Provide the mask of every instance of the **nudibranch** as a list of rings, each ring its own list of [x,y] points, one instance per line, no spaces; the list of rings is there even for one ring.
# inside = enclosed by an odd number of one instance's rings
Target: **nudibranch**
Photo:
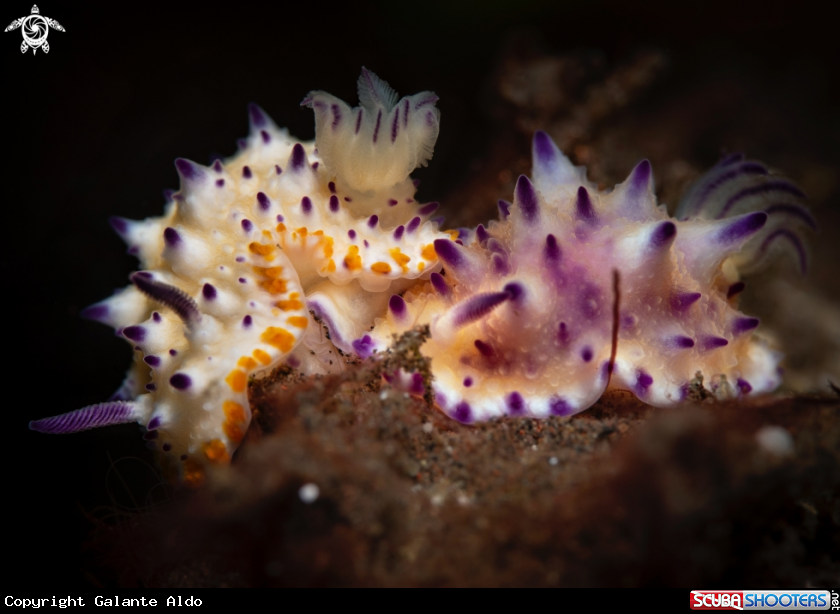
[[[760,321],[737,311],[738,294],[744,287],[739,274],[760,267],[776,247],[789,246],[803,269],[806,263],[801,230],[815,225],[796,186],[737,154],[724,159],[698,182],[678,208],[676,220],[655,200],[651,164],[639,162],[625,182],[604,193],[586,179],[585,169],[573,166],[547,134],[538,131],[534,137],[532,178],[519,176],[512,203],[499,201],[500,220],[481,225],[457,242],[438,240],[434,245],[444,269],[402,295],[394,294],[366,343],[370,352],[386,350],[393,335],[420,324],[429,324],[431,335],[420,351],[431,360],[435,403],[452,418],[467,423],[506,415],[539,417],[574,414],[591,406],[608,387],[632,391],[640,400],[655,406],[670,406],[686,398],[696,372],[711,376],[719,397],[770,392],[780,384],[778,365],[781,357],[756,331]],[[418,395],[424,390],[420,375],[398,372],[399,384]]]
[[[316,142],[301,143],[276,126],[259,107],[250,106],[250,134],[234,157],[205,167],[182,158],[175,161],[181,182],[180,191],[170,194],[164,216],[140,221],[112,218],[112,225],[140,261],[140,270],[131,276],[132,285],[112,297],[86,309],[83,315],[114,327],[135,349],[135,362],[113,400],[29,424],[34,431],[66,433],[105,425],[137,421],[147,429],[145,437],[163,453],[164,465],[189,482],[200,481],[207,463],[225,463],[242,439],[251,419],[246,389],[249,375],[285,362],[312,374],[342,367],[335,350],[352,351],[353,341],[371,328],[375,315],[385,307],[391,292],[399,292],[440,268],[433,242],[451,239],[429,219],[437,204],[420,205],[413,198],[417,188],[408,175],[431,158],[439,127],[437,97],[429,91],[400,99],[385,82],[364,68],[358,83],[360,106],[353,108],[325,92],[312,92],[301,103],[315,110]]]

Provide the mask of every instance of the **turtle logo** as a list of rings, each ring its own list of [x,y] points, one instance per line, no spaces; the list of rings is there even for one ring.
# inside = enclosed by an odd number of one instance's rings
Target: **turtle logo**
[[[5,30],[6,33],[20,27],[21,29],[24,41],[21,46],[21,52],[25,53],[30,47],[36,54],[37,48],[41,47],[45,53],[49,53],[49,45],[47,41],[48,32],[50,27],[64,33],[65,30],[58,22],[47,17],[41,16],[37,5],[33,5],[30,15],[14,20]]]

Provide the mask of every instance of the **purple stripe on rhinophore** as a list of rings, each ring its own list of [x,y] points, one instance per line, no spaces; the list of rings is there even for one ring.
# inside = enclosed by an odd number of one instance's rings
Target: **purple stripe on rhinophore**
[[[375,228],[377,225],[379,220],[378,216],[374,214],[369,218],[367,224],[369,228]]]
[[[504,220],[508,218],[512,204],[507,201],[503,200],[499,200],[497,204],[499,209],[500,216],[500,220],[504,221]]]
[[[408,98],[405,98],[403,108],[403,128],[407,127],[409,116],[410,102]],[[416,186],[418,184],[415,184],[415,188]]]
[[[264,128],[268,123],[267,117],[258,105],[252,103],[248,105],[248,109],[251,126],[256,129]]]
[[[334,131],[339,125],[341,121],[342,117],[340,106],[337,104],[332,104],[331,108],[333,116],[333,120],[331,126]]]
[[[547,170],[549,170],[557,164],[557,154],[554,143],[548,134],[541,130],[534,132],[532,147],[534,158],[533,163]]]
[[[769,181],[760,185],[746,188],[740,191],[728,199],[717,218],[719,219],[725,217],[729,210],[739,202],[745,198],[770,192],[781,192],[804,198],[805,194],[795,186],[789,182],[784,180],[776,180],[774,181]]]
[[[179,390],[185,390],[189,388],[192,384],[191,378],[187,375],[183,373],[177,372],[170,378],[169,383],[175,388]]]
[[[804,245],[799,237],[793,232],[787,229],[778,229],[768,235],[761,244],[760,253],[763,257],[769,247],[776,239],[783,238],[788,240],[793,246],[797,253],[799,259],[800,271],[803,275],[807,273],[807,255]]]
[[[729,344],[728,340],[724,338],[715,336],[707,336],[699,340],[700,350],[711,350],[726,346]]]
[[[405,228],[402,224],[395,229],[393,236],[394,240],[399,241],[402,237],[405,230]]]
[[[420,108],[426,105],[435,103],[440,99],[436,95],[432,95],[416,103],[414,107],[415,110]]]
[[[115,401],[97,404],[56,416],[33,421],[29,423],[30,430],[50,434],[67,434],[104,426],[134,422],[136,418],[134,414],[135,402]]]
[[[675,336],[671,339],[671,343],[674,347],[682,349],[686,349],[694,347],[695,343],[694,340],[686,336],[679,335]]]
[[[718,244],[725,245],[742,242],[755,233],[763,228],[767,220],[767,214],[763,212],[754,212],[734,218],[732,222],[723,227],[716,235],[715,240]]]
[[[269,133],[265,130],[261,130],[260,133],[261,138],[264,144],[266,144],[270,143],[271,139],[271,137]]]
[[[476,238],[479,243],[483,243],[492,237],[490,235],[482,224],[479,224],[476,229]]]
[[[525,402],[521,394],[515,391],[509,394],[505,400],[508,412],[508,415],[515,416],[522,416],[526,414]]]
[[[439,202],[431,202],[427,204],[420,207],[418,211],[419,215],[424,217],[429,215],[435,211],[439,208]]]
[[[701,293],[697,292],[675,292],[670,299],[670,306],[672,310],[679,312],[685,311],[687,309],[701,298]]]
[[[312,201],[308,196],[304,196],[301,201],[302,212],[305,214],[311,213],[312,209]]]
[[[474,345],[481,355],[487,358],[492,358],[495,354],[495,350],[489,344],[479,339],[474,340]]]
[[[483,293],[474,296],[453,307],[454,312],[452,322],[455,327],[462,327],[485,317],[491,313],[495,308],[505,301],[510,300],[511,296],[510,292],[498,292],[496,293]]]
[[[375,128],[372,139],[374,144],[377,142],[378,136],[378,132],[380,127],[381,121],[382,112],[381,108],[378,112],[376,121]]]
[[[259,206],[262,211],[267,211],[270,207],[271,203],[269,197],[264,193],[260,191],[256,194],[257,201]]]
[[[661,223],[655,228],[650,237],[650,246],[655,250],[663,249],[668,247],[672,244],[677,232],[677,228],[673,222],[667,221]]]
[[[539,204],[537,195],[534,187],[530,180],[524,175],[520,175],[517,181],[514,192],[515,196],[515,201],[521,211],[526,222],[530,224],[536,222],[539,216]]]
[[[249,166],[245,165],[242,170],[242,174],[243,178],[248,179],[252,178],[252,172]]]
[[[213,170],[218,173],[223,171],[223,166],[220,160],[218,159],[216,160],[215,160],[212,166]]]
[[[817,231],[817,225],[816,221],[807,209],[800,205],[784,203],[772,205],[764,210],[768,215],[777,214],[785,215],[795,217],[801,220],[811,229]]]
[[[554,235],[549,233],[546,237],[545,246],[543,252],[544,257],[547,262],[552,265],[557,264],[560,260],[562,255],[562,251]]]
[[[329,203],[329,208],[331,212],[336,213],[339,211],[339,205],[340,205],[338,197],[334,194],[330,196]]]
[[[139,290],[154,300],[170,308],[186,323],[197,321],[200,317],[200,312],[194,300],[179,288],[147,277],[138,272],[131,275],[130,279]]]
[[[391,134],[391,143],[395,142],[399,129],[399,125],[400,107],[396,107],[395,113],[392,125]]]
[[[83,318],[95,321],[102,321],[106,319],[109,314],[109,309],[108,305],[102,304],[95,304],[85,308],[80,312],[80,316]]]
[[[456,268],[463,266],[468,262],[461,252],[461,249],[452,241],[448,239],[438,239],[434,241],[434,248],[437,254],[442,261],[449,266]]]
[[[408,315],[407,305],[404,299],[398,295],[394,294],[389,300],[389,309],[395,318],[402,319]]]
[[[359,110],[355,127],[355,134],[358,134],[359,132],[362,121],[363,114],[364,110],[360,107]]]
[[[430,277],[430,281],[432,285],[436,292],[442,296],[447,296],[449,293],[449,287],[444,280],[443,276],[438,273],[432,273]]]
[[[585,187],[581,186],[578,189],[575,203],[576,217],[587,222],[595,222],[596,216],[592,202],[589,194]]]
[[[573,412],[572,407],[568,403],[568,402],[559,397],[552,397],[549,401],[549,413],[553,416],[566,416]]]
[[[755,162],[746,162],[736,167],[721,174],[713,181],[704,186],[701,191],[694,200],[692,211],[695,212],[703,208],[704,201],[718,188],[732,180],[745,176],[754,175],[767,175],[767,169],[762,164]]]
[[[111,216],[108,221],[111,226],[117,234],[124,238],[128,231],[130,221],[124,218],[116,216]]]
[[[462,401],[455,406],[450,415],[454,419],[459,422],[465,424],[469,424],[473,422],[473,417],[470,405],[466,401]]]
[[[175,159],[176,168],[183,181],[196,181],[204,177],[204,173],[200,166],[193,162],[182,158]]]
[[[143,341],[146,336],[146,329],[141,326],[129,326],[122,329],[122,335],[126,338],[132,341],[139,342]]]
[[[375,347],[375,344],[369,335],[364,335],[362,338],[354,340],[351,345],[356,354],[365,359],[372,355]]]
[[[760,322],[759,318],[749,317],[742,317],[734,320],[732,326],[732,331],[733,335],[738,335],[753,330],[759,326]]]
[[[411,219],[411,220],[406,227],[406,232],[410,234],[414,232],[419,226],[421,222],[421,219],[418,215]]]
[[[241,222],[241,226],[245,232],[249,232],[253,229],[253,225],[251,221],[247,219],[242,219]]]
[[[741,161],[745,158],[743,153],[732,153],[722,158],[715,166],[718,167],[724,167]]]
[[[291,155],[290,154],[289,166],[292,172],[299,172],[307,167],[307,157],[303,146],[299,143],[294,145]]]
[[[727,299],[732,297],[738,294],[743,291],[745,287],[745,283],[742,281],[738,281],[729,286],[727,293]]]
[[[202,294],[205,300],[214,300],[217,296],[217,291],[215,287],[209,283],[204,283],[202,290]]]

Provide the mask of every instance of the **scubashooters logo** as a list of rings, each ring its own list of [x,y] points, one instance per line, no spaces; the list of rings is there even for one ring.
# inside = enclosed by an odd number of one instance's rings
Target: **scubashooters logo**
[[[690,606],[692,610],[767,610],[782,611],[793,610],[797,611],[820,610],[829,610],[832,599],[828,590],[812,590],[695,590],[690,593]]]
[[[47,39],[49,27],[62,32],[66,31],[57,21],[40,15],[40,11],[37,5],[33,5],[30,15],[15,20],[4,30],[7,32],[21,28],[23,38],[23,42],[21,46],[21,52],[24,53],[31,47],[34,55],[39,47],[43,49],[44,53],[48,53],[50,48]]]

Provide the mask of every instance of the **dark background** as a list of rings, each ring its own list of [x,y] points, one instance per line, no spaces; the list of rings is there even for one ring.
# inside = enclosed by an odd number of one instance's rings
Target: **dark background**
[[[445,199],[486,151],[500,127],[486,105],[490,79],[512,36],[531,37],[549,53],[596,49],[608,66],[648,47],[666,52],[671,68],[634,106],[640,114],[654,107],[658,97],[689,92],[700,84],[726,76],[760,92],[755,115],[769,109],[786,119],[778,134],[794,134],[837,172],[840,125],[836,26],[833,17],[806,3],[728,2],[427,2],[345,3],[340,9],[319,3],[225,3],[222,10],[205,3],[76,3],[39,2],[41,14],[58,20],[67,31],[49,33],[50,54],[20,54],[20,31],[0,35],[3,88],[4,157],[3,236],[0,264],[4,311],[6,519],[7,585],[52,590],[96,581],[83,571],[84,547],[98,521],[127,518],[162,497],[136,426],[130,425],[64,437],[49,437],[27,431],[27,421],[105,400],[117,388],[130,361],[130,347],[105,326],[78,318],[79,310],[124,286],[136,263],[106,222],[109,214],[138,219],[162,213],[164,188],[177,188],[176,156],[207,163],[212,154],[231,155],[247,130],[246,104],[256,102],[301,140],[314,137],[311,111],[297,106],[308,91],[321,88],[355,104],[355,82],[362,64],[383,77],[402,95],[433,89],[439,96],[443,127],[430,168],[417,172],[422,181],[419,200]],[[762,150],[750,155],[775,163],[781,150],[795,157],[791,142],[768,131]],[[31,12],[31,0],[3,4],[0,20],[6,24]],[[754,113],[734,103],[722,111],[721,121]],[[711,163],[725,143],[709,142],[704,162]]]

